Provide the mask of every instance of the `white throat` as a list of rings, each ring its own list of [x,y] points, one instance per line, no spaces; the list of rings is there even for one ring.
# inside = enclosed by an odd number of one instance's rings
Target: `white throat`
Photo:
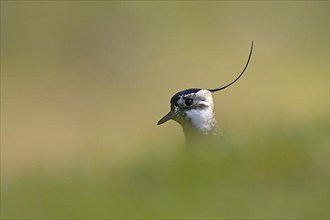
[[[216,121],[214,112],[212,106],[208,106],[207,108],[199,109],[191,109],[187,111],[186,110],[186,115],[187,119],[191,122],[193,127],[203,134],[208,134],[213,133],[217,125],[217,121]]]

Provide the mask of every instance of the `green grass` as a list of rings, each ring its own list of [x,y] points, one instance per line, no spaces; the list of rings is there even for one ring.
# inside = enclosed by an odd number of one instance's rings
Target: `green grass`
[[[329,1],[154,1],[1,1],[1,219],[17,218],[44,219],[67,218],[154,218],[216,218],[329,219]],[[217,119],[226,136],[226,142],[215,146],[186,150],[176,140],[182,137],[181,129],[175,121],[156,127],[156,123],[169,109],[169,100],[175,92],[188,88],[210,88],[224,85],[234,79],[244,66],[252,39],[255,45],[250,65],[242,79],[229,89],[214,95]]]
[[[312,126],[308,124],[292,130],[273,129],[250,136],[241,144],[228,143],[204,149],[198,149],[179,151],[160,156],[160,154],[143,152],[127,164],[111,169],[99,165],[86,170],[74,164],[66,169],[58,171],[39,168],[33,171],[2,181],[2,218],[80,218],[202,218],[264,218],[281,219],[296,218],[327,219],[329,215],[329,208],[328,123],[319,123]]]

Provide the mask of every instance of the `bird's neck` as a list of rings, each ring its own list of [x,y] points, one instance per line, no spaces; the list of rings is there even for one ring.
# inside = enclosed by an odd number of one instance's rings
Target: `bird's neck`
[[[191,109],[185,112],[185,118],[184,123],[182,123],[183,130],[185,134],[186,138],[188,138],[191,136],[202,136],[217,135],[218,129],[214,111],[212,107],[207,107],[209,108],[197,109]]]

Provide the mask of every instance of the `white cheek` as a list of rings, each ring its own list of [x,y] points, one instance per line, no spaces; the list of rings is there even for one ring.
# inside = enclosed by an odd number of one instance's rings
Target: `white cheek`
[[[209,107],[213,107],[213,103],[211,102],[203,101],[201,101],[197,104],[202,105]],[[210,109],[205,109],[203,110],[207,111]],[[212,110],[211,112],[213,112]]]
[[[215,124],[211,123],[214,119],[214,114],[212,109],[210,108],[199,110],[201,109],[192,109],[187,111],[186,113],[187,117],[191,122],[194,127],[201,131],[206,132],[210,130],[213,126]]]

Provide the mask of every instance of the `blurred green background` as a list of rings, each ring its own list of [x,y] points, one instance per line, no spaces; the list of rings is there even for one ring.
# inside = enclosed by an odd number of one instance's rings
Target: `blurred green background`
[[[171,1],[167,2],[159,1],[1,1],[1,218],[93,218],[294,218],[329,219],[329,1]],[[157,127],[156,123],[169,109],[169,100],[175,92],[191,87],[211,88],[226,84],[235,78],[244,67],[252,39],[255,47],[251,62],[245,75],[237,84],[215,95],[217,118],[227,140],[223,146],[197,151],[185,151],[183,135],[180,126],[173,121]]]

